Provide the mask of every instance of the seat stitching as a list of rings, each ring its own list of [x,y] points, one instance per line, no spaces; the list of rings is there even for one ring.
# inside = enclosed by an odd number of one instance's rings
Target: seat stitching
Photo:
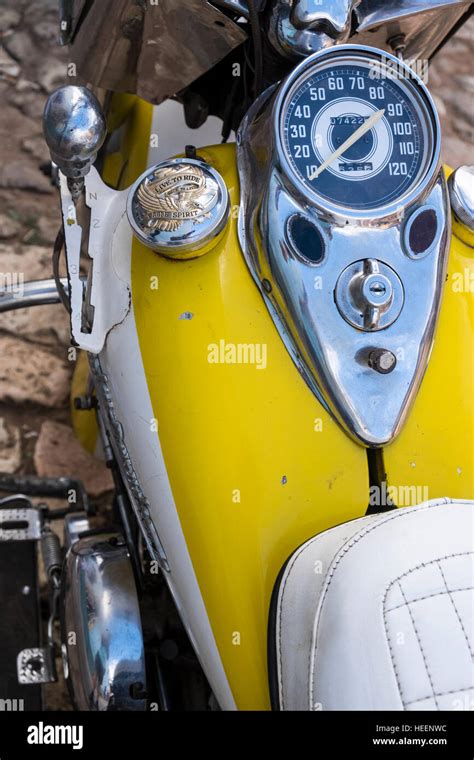
[[[462,556],[471,556],[474,552],[471,551],[464,552],[452,553],[441,558],[425,563],[421,563],[406,571],[401,575],[394,579],[392,579],[385,589],[383,604],[383,615],[384,625],[388,643],[393,669],[398,686],[399,686],[400,696],[402,696],[403,692],[399,681],[395,658],[393,652],[390,635],[387,624],[386,613],[406,606],[405,602],[397,607],[391,608],[391,610],[386,610],[386,600],[391,587],[402,579],[422,568],[423,568],[435,563],[440,560],[441,561]],[[469,588],[465,589],[458,589],[461,590],[472,590]],[[404,702],[402,697],[403,704],[410,704]],[[414,600],[415,602],[421,600]],[[442,593],[446,592],[438,592]]]
[[[391,658],[392,666],[402,702],[404,704],[402,695],[403,693],[399,679],[396,663],[391,644],[390,635],[387,626],[386,611],[384,607],[383,616],[385,629]],[[427,567],[439,560],[433,560],[426,563],[421,563],[408,570],[404,573],[395,579],[390,581],[385,591],[383,606],[385,607],[385,602],[389,591],[392,586],[401,579],[418,570],[423,567]],[[469,556],[474,554],[471,550],[466,552],[456,552],[446,555],[438,559],[443,560],[464,556]],[[328,589],[332,580],[332,576],[338,563],[336,564],[328,584]],[[310,692],[312,692],[312,680],[310,680]],[[382,523],[377,523],[372,527],[377,527]],[[311,664],[311,657],[312,649],[310,649],[310,666]],[[398,513],[389,519],[393,519],[400,513]],[[317,644],[314,649],[314,654],[316,654]],[[427,507],[416,511],[424,511]],[[405,606],[408,603],[406,602],[399,607]],[[342,559],[343,554],[339,559],[338,562]],[[358,539],[354,539],[355,544]],[[316,632],[316,642],[317,640],[317,630]],[[319,626],[319,615],[318,620],[318,628]],[[320,605],[322,607],[322,600]],[[346,551],[350,548],[349,546]]]
[[[454,610],[457,618],[459,622],[469,651],[472,658],[474,656],[467,634],[463,623],[456,605],[447,584],[445,576],[439,560],[437,562],[445,587]]]
[[[440,693],[436,693],[435,697],[442,697],[451,694],[464,692],[469,691],[474,691],[474,686],[468,687],[446,691]],[[427,695],[427,696],[413,700],[411,700],[405,703],[407,705],[433,698],[432,695]]]
[[[415,634],[422,656],[425,667],[432,690],[433,694],[434,701],[437,708],[439,711],[439,707],[436,696],[433,682],[431,674],[429,670],[428,663],[422,646],[421,639],[416,626],[411,609],[410,610],[410,605],[406,599],[402,584],[398,580],[398,585],[400,589],[402,595],[405,601],[410,618]]]
[[[364,530],[359,532],[356,536],[352,536],[338,551],[339,556],[332,570],[331,574],[328,578],[316,612],[316,629],[313,634],[314,646],[310,646],[309,679],[309,689],[310,705],[312,705],[313,697],[314,668],[315,664],[317,647],[317,636],[319,628],[320,615],[318,613],[323,605],[336,570],[340,562],[350,548],[371,532],[387,524],[394,519],[411,516],[438,506],[444,505],[448,506],[455,503],[447,497],[442,497],[426,505],[416,507],[409,510],[399,510],[393,515],[370,525]],[[471,502],[467,500],[457,500],[455,504],[461,504],[470,505]]]
[[[440,591],[438,592],[426,595],[425,596],[410,600],[410,604],[412,604],[434,597],[446,594],[450,591]],[[388,613],[404,607],[406,605],[403,603],[387,609],[385,609],[385,613]],[[451,593],[454,593],[466,591],[472,591],[472,587],[462,588],[452,589]]]
[[[474,551],[468,550],[470,551],[458,552],[454,552],[432,560],[428,562],[422,562],[406,571],[395,579],[391,580],[387,587],[387,589],[401,579],[414,572],[420,569],[436,563],[436,562],[458,557],[465,556],[474,555]],[[470,588],[465,590],[471,590]]]
[[[390,633],[387,625],[387,621],[385,613],[385,601],[392,584],[390,584],[387,588],[385,592],[382,609],[383,609],[383,621],[392,665],[395,677],[399,692],[400,698],[404,707],[405,707],[405,703],[402,696],[403,692],[401,685],[394,655],[392,647],[392,643]]]
[[[317,645],[317,636],[319,629],[319,624],[320,616],[318,613],[322,607],[336,570],[341,560],[349,550],[353,546],[366,535],[373,530],[399,517],[403,516],[401,512],[396,512],[395,514],[386,519],[368,526],[364,531],[355,536],[352,536],[336,553],[333,557],[329,566],[331,567],[337,555],[340,555],[334,565],[330,574],[327,579],[325,588],[321,597],[316,613],[316,630],[313,637],[315,643],[314,648],[310,646],[308,667],[309,673],[309,694],[310,710],[314,700],[314,669],[316,657]],[[395,668],[394,668],[396,681],[400,692],[400,686]],[[417,510],[417,512],[424,511],[430,507],[427,506]]]

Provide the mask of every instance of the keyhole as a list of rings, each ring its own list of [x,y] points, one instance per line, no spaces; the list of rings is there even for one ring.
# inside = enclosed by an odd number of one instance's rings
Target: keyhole
[[[386,292],[386,286],[381,282],[375,282],[370,285],[370,291],[375,294],[379,295],[380,294],[385,294]]]

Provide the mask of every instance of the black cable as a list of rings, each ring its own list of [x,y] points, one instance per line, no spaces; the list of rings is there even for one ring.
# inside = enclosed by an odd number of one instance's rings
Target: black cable
[[[388,493],[388,484],[387,475],[384,462],[383,449],[367,448],[367,457],[369,480],[369,504],[365,515],[381,513],[397,508]],[[373,500],[374,492],[376,498]]]
[[[61,227],[58,232],[56,239],[54,243],[52,263],[53,271],[53,275],[59,297],[69,314],[71,310],[69,298],[61,281],[59,270],[59,264],[62,250],[65,242],[63,228]]]
[[[31,475],[22,475],[0,472],[0,490],[9,493],[31,496],[48,497],[63,499],[69,499],[72,490],[77,498],[74,504],[76,512],[82,509],[90,513],[91,507],[85,487],[81,481],[67,476],[53,477],[42,477]]]
[[[237,89],[240,85],[239,79],[235,77],[228,96],[223,116],[223,124],[221,133],[222,137],[222,143],[226,143],[232,129],[232,122],[234,107],[234,102]]]
[[[254,53],[255,70],[254,89],[255,99],[260,94],[263,88],[263,53],[261,32],[260,23],[254,0],[248,0],[249,19],[250,23]]]

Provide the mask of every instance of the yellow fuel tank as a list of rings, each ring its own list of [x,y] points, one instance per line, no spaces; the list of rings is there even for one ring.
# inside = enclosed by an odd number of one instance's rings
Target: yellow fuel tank
[[[286,350],[246,266],[237,237],[239,190],[234,145],[223,145],[199,150],[199,154],[221,174],[230,192],[232,210],[227,232],[217,247],[199,259],[170,262],[134,239],[131,257],[131,285],[134,322],[158,436],[178,516],[230,689],[239,709],[265,709],[269,707],[266,660],[267,624],[270,597],[278,572],[291,552],[309,537],[332,526],[365,514],[370,496],[366,451],[345,435],[306,386]],[[416,403],[401,435],[384,453],[389,483],[406,493],[406,504],[439,496],[474,498],[472,466],[474,377],[473,356],[473,249],[453,236],[445,296],[432,356]],[[134,117],[134,141],[148,143],[150,124],[149,108],[139,104]],[[131,183],[144,168],[143,151],[127,164],[121,184]],[[116,156],[108,166],[119,176]],[[122,373],[131,373],[124,353]],[[141,457],[138,449],[130,456]]]

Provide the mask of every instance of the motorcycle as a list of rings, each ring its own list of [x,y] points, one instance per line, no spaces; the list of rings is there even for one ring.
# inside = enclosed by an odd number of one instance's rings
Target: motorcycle
[[[59,191],[63,223],[54,247],[52,280],[25,283],[23,295],[4,293],[0,311],[61,302],[71,315],[71,346],[77,351],[72,417],[78,439],[93,452],[99,445],[115,481],[114,505],[98,528],[89,498],[77,480],[1,476],[0,542],[29,574],[28,584],[37,588],[36,547],[41,546],[51,593],[46,633],[34,598],[15,601],[29,606],[29,638],[8,667],[9,696],[39,706],[41,684],[56,680],[55,654],[60,648],[73,706],[79,710],[472,710],[474,691],[472,664],[473,430],[474,371],[471,354],[474,223],[474,166],[442,167],[438,111],[423,79],[427,63],[473,8],[461,1],[295,0],[160,0],[160,4],[120,3],[62,3],[60,28],[82,80],[56,90],[45,105],[44,130]],[[64,546],[49,528],[52,512],[33,506],[33,494],[64,497]],[[63,249],[68,277],[59,276]]]

